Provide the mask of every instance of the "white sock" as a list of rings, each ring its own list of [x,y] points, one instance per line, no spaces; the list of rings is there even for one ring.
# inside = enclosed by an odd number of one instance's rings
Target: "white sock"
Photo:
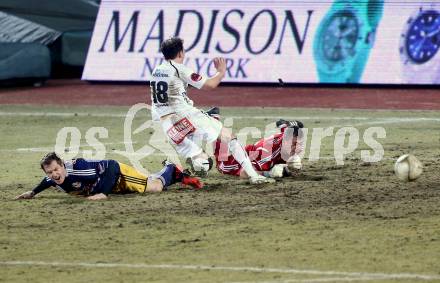
[[[258,174],[253,167],[251,162],[246,152],[236,139],[232,139],[229,143],[229,149],[231,153],[235,159],[242,167],[245,171],[249,177],[254,177],[258,176]]]

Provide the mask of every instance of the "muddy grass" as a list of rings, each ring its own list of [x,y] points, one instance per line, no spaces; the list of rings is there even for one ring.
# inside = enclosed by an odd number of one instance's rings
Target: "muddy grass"
[[[383,140],[385,159],[377,163],[366,163],[360,160],[358,151],[347,156],[343,166],[328,158],[309,163],[306,155],[303,172],[295,178],[285,178],[272,185],[250,186],[245,181],[213,172],[204,182],[206,186],[202,191],[190,191],[174,186],[164,193],[140,195],[115,195],[103,202],[92,202],[50,190],[29,201],[12,201],[14,196],[31,188],[42,177],[38,167],[40,152],[13,151],[34,144],[45,147],[52,145],[59,127],[76,123],[82,131],[93,125],[110,127],[109,142],[121,140],[120,118],[94,118],[93,123],[86,117],[63,118],[61,125],[49,117],[34,122],[30,117],[8,117],[1,129],[3,134],[1,172],[8,172],[0,177],[0,261],[33,261],[29,266],[0,266],[0,282],[83,282],[87,281],[102,282],[240,282],[300,280],[314,278],[311,273],[289,274],[272,272],[250,272],[121,267],[105,268],[78,266],[37,266],[34,262],[147,264],[241,266],[351,272],[404,273],[439,275],[440,265],[440,197],[439,124],[423,120],[415,129],[413,124],[386,124],[387,138]],[[392,170],[395,157],[411,151],[424,163],[424,173],[418,181],[406,183],[398,181]],[[322,154],[328,157],[332,152],[331,139],[324,142]],[[325,127],[334,124],[332,120],[312,121],[308,125]],[[377,280],[383,282],[414,282],[414,278],[404,278]],[[378,112],[372,116],[408,116],[404,113]],[[355,114],[325,111],[316,114],[347,116]],[[426,117],[439,117],[435,112],[411,114]],[[38,140],[42,135],[32,131],[36,128],[50,138]],[[162,157],[147,161],[158,166]],[[272,115],[272,110],[260,110],[260,114]],[[279,114],[290,115],[291,110],[282,110]],[[262,128],[267,121],[260,121],[256,125]],[[107,158],[119,158],[112,152]],[[231,109],[226,113],[238,115]],[[247,115],[247,111],[240,111],[240,115]],[[328,279],[336,276],[322,275]],[[369,113],[354,113],[361,116]],[[117,149],[121,145],[111,145]]]

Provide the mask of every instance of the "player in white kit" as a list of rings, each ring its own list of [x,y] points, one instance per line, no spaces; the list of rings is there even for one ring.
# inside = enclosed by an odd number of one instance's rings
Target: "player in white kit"
[[[252,184],[271,183],[275,180],[259,175],[253,167],[246,152],[229,130],[224,128],[221,122],[209,116],[204,112],[194,107],[193,102],[187,95],[188,84],[200,89],[214,89],[219,85],[226,72],[226,64],[224,58],[214,58],[214,65],[217,71],[214,76],[207,78],[196,73],[183,64],[185,55],[182,39],[175,37],[165,40],[161,45],[161,51],[165,58],[164,62],[155,68],[150,82],[153,120],[160,121],[163,129],[170,142],[175,148],[178,154],[190,161],[192,169],[202,176],[213,167],[213,161],[200,147],[200,142],[205,141],[214,145],[215,141],[219,138],[228,145],[229,151],[241,165],[249,177]]]

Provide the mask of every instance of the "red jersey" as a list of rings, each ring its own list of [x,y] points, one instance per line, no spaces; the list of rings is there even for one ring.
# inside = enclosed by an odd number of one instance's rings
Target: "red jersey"
[[[285,164],[286,162],[282,157],[281,151],[284,135],[284,131],[281,132],[266,138],[261,139],[254,144],[247,145],[245,149],[256,171],[268,171],[276,164]],[[215,154],[217,169],[223,174],[239,176],[241,171],[241,165],[235,160],[233,156],[229,154],[228,147],[227,145],[223,144],[218,140],[216,143]],[[302,152],[303,148],[303,144],[299,142],[296,142],[295,149],[295,153],[298,154]]]

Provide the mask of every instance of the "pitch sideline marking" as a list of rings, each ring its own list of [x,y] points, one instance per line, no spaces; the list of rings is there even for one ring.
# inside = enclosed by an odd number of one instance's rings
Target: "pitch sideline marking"
[[[368,276],[364,276],[360,277],[325,277],[321,278],[299,279],[289,279],[273,281],[239,281],[227,282],[230,283],[298,283],[310,283],[331,282],[348,282],[369,281],[373,281],[371,280],[379,281],[384,280],[388,280],[391,278],[380,277],[376,276],[366,277]]]
[[[7,149],[0,149],[0,152],[17,153],[15,152],[24,153],[46,153],[54,150],[54,147],[48,147],[46,148],[42,147],[40,148],[29,148]],[[133,153],[129,152],[125,152],[126,157],[127,156],[142,157],[147,157],[143,154],[134,152]],[[150,154],[147,155],[149,156],[153,156],[166,157],[167,155],[166,153],[160,152],[154,152]],[[326,156],[320,156],[319,159],[328,160],[334,160],[335,158],[336,157]],[[95,149],[94,153],[99,153],[112,154],[116,152],[110,151],[96,151]],[[432,157],[430,158],[425,158],[422,160],[427,161],[436,161],[439,159],[436,157]],[[383,157],[382,160],[396,160],[396,158],[390,157]],[[82,154],[86,150],[79,150],[78,154]],[[309,160],[309,157],[303,157],[303,160]]]
[[[405,118],[390,117],[386,118],[376,118],[371,120],[373,121],[361,122],[350,125],[352,126],[356,126],[377,125],[392,124],[397,123],[408,123],[429,122],[435,122],[440,121],[440,118],[424,118],[420,117],[416,118]]]
[[[120,267],[125,268],[156,269],[170,269],[193,270],[206,270],[223,271],[246,272],[273,273],[298,274],[323,275],[343,276],[352,277],[375,277],[387,279],[407,279],[430,280],[440,280],[440,276],[433,275],[406,273],[378,273],[356,272],[325,271],[315,270],[296,269],[286,268],[271,268],[249,267],[239,267],[207,265],[190,265],[156,264],[139,264],[117,263],[100,263],[78,262],[55,262],[33,261],[0,261],[0,265],[21,266],[49,266],[72,267],[114,268]]]
[[[15,152],[24,153],[46,153],[54,150],[54,147],[42,147],[40,148],[29,148],[7,149],[0,149],[0,152],[17,153]],[[125,152],[126,157],[127,156],[142,157],[146,157],[145,154],[133,152],[133,153],[129,152]],[[166,153],[160,152],[154,152],[150,154],[147,155],[149,156],[153,156],[166,157],[167,155]],[[326,156],[320,156],[319,159],[328,160],[334,160],[335,158],[336,157]],[[110,151],[98,151],[94,150],[95,154],[99,153],[112,154],[116,152]],[[430,158],[425,158],[422,160],[428,160],[433,161],[438,160],[437,156]],[[383,157],[382,160],[395,160],[395,158],[391,157]],[[79,150],[78,154],[82,154],[85,150]],[[303,157],[303,160],[309,160],[309,158],[307,157]]]
[[[369,117],[349,116],[290,116],[283,119],[316,120],[359,120],[363,121],[368,120],[378,120],[400,122],[438,121],[440,121],[440,118],[430,117],[412,117],[408,118],[398,117],[383,117],[373,118]],[[50,116],[73,117],[77,116],[84,117],[103,117],[118,118],[125,117],[128,115],[125,113],[98,113],[76,112],[8,112],[0,111],[0,116]],[[233,116],[227,116],[227,118],[240,119],[279,119],[279,116]]]

